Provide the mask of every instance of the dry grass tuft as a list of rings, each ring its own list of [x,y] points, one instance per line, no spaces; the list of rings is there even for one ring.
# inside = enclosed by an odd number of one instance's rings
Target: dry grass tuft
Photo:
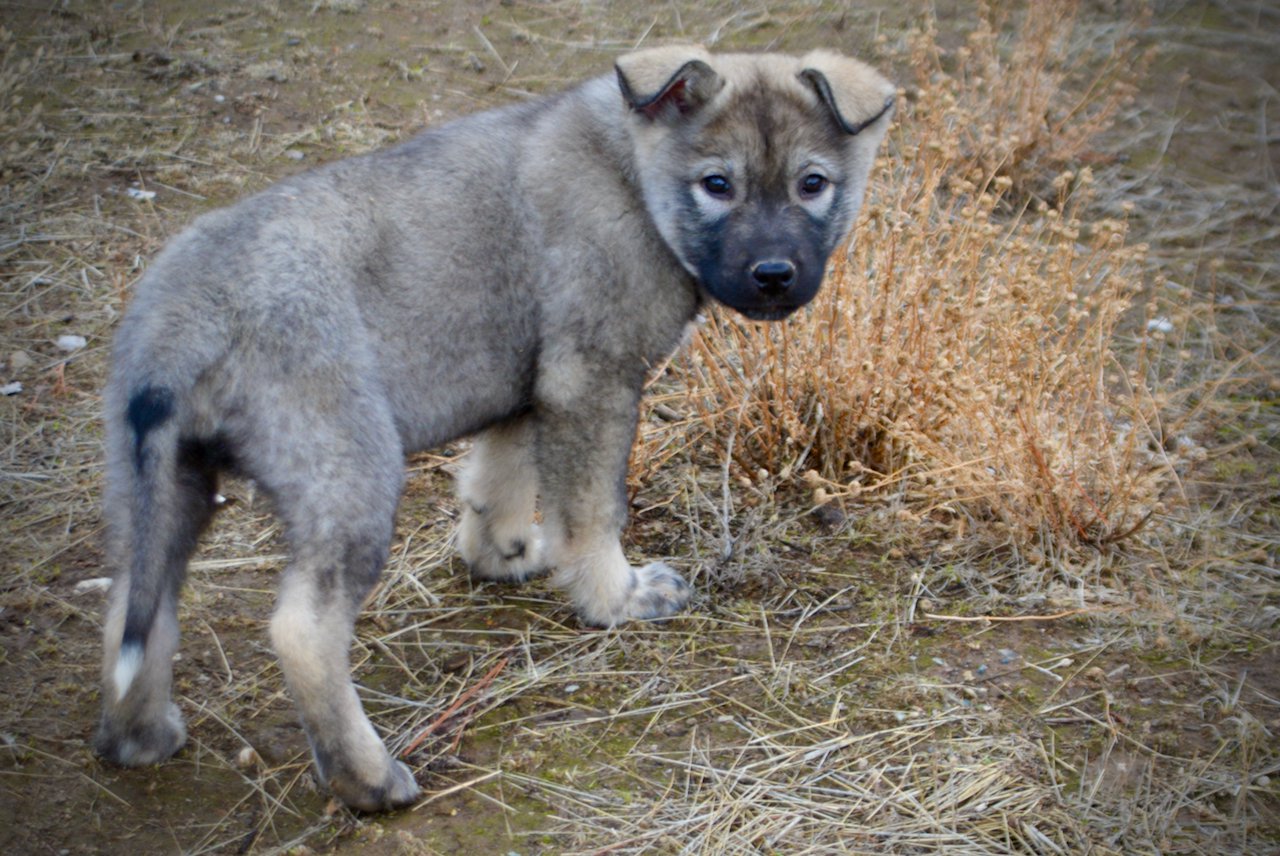
[[[651,852],[712,853],[781,852],[798,854],[912,852],[967,852],[992,854],[1085,852],[1091,838],[1045,781],[1037,779],[1041,750],[1027,739],[1012,747],[1007,737],[996,754],[989,736],[963,736],[964,730],[983,731],[989,715],[957,707],[916,715],[893,727],[851,734],[839,717],[771,733],[743,721],[740,740],[707,748],[694,739],[686,752],[640,756],[637,762],[667,769],[673,774],[663,799],[648,805],[584,806],[566,817],[582,842],[614,841],[611,847],[574,852],[642,853]]]
[[[1000,41],[990,13],[957,51],[944,51],[931,28],[918,29],[907,41],[919,88],[898,121],[852,247],[836,261],[818,305],[787,326],[756,326],[722,314],[709,323],[681,368],[705,428],[745,473],[803,474],[818,504],[872,490],[897,492],[956,539],[981,529],[986,541],[1046,552],[1119,540],[1139,529],[1170,486],[1173,460],[1163,450],[1162,407],[1143,343],[1120,360],[1122,326],[1144,284],[1145,247],[1129,243],[1126,220],[1092,215],[1093,177],[1090,167],[1056,172],[1040,196],[1029,192],[1045,172],[1083,154],[1131,95],[1130,70],[1142,64],[1131,43],[1120,38],[1081,96],[1067,86],[1075,59],[1068,55],[1074,4],[1031,4],[1010,44]]]

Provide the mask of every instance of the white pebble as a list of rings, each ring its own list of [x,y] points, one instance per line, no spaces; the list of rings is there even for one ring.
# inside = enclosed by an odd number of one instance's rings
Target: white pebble
[[[61,351],[72,352],[84,348],[88,341],[82,336],[70,334],[64,334],[55,341],[57,346]]]
[[[106,592],[112,586],[112,579],[109,577],[100,577],[81,581],[76,584],[73,591],[77,595],[92,593]]]

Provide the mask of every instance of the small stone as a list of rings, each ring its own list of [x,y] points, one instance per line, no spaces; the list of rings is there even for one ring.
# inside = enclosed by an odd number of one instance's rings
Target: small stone
[[[313,8],[318,10],[322,9],[334,11],[344,14],[353,14],[360,11],[364,8],[366,0],[319,0],[315,4]]]
[[[57,338],[55,344],[61,350],[67,352],[73,352],[85,347],[87,343],[86,337],[72,334],[65,334]]]
[[[34,364],[34,360],[24,350],[18,350],[11,353],[8,360],[11,373],[17,374],[31,368]]]
[[[247,746],[241,749],[237,755],[236,762],[237,766],[243,769],[253,769],[261,767],[263,765],[261,757],[253,747]]]
[[[79,581],[75,586],[73,590],[74,594],[79,595],[104,592],[110,589],[112,582],[111,577],[100,577]]]
[[[279,82],[288,82],[289,74],[283,62],[275,61],[273,62],[264,62],[251,64],[245,67],[244,72],[246,76],[252,80]]]

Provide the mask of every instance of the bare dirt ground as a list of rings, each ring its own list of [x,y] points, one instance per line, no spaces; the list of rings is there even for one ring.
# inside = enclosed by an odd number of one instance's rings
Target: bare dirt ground
[[[635,44],[684,38],[728,49],[839,47],[910,80],[899,37],[924,11],[899,4],[731,3],[410,2],[335,0],[257,4],[65,2],[0,3],[0,384],[21,384],[0,399],[0,849],[7,853],[271,852],[474,853],[633,852],[1280,853],[1280,424],[1277,346],[1279,5],[1265,2],[1163,2],[1136,34],[1158,54],[1135,104],[1090,156],[1109,191],[1098,204],[1133,211],[1137,239],[1151,244],[1151,290],[1194,320],[1178,326],[1185,384],[1198,385],[1178,432],[1190,449],[1177,496],[1135,543],[1056,570],[1053,584],[1031,594],[982,579],[1005,579],[1011,558],[952,555],[902,505],[881,497],[816,514],[797,478],[740,479],[705,449],[684,448],[637,486],[627,547],[638,555],[669,555],[700,591],[687,615],[662,625],[584,631],[545,582],[521,590],[471,585],[449,542],[454,510],[447,472],[465,445],[413,459],[388,578],[371,600],[353,659],[367,709],[429,792],[419,807],[382,818],[353,815],[321,794],[264,633],[284,549],[269,509],[247,482],[225,485],[228,502],[191,567],[175,689],[191,738],[177,758],[153,769],[123,771],[100,764],[87,748],[96,715],[101,599],[99,397],[112,329],[149,257],[194,216],[304,167],[388,143],[457,115],[554,90],[609,68],[613,57]],[[1081,28],[1102,32],[1129,13],[1123,3],[1088,5]],[[944,35],[966,30],[974,10],[949,2],[932,8]],[[659,388],[678,411],[679,391]]]

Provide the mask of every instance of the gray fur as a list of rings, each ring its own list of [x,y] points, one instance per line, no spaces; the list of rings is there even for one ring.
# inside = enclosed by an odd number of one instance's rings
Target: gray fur
[[[253,477],[272,498],[292,547],[270,632],[325,784],[351,806],[372,811],[412,803],[420,792],[408,768],[392,759],[364,715],[349,676],[348,649],[357,612],[388,554],[406,454],[474,433],[479,436],[461,484],[460,551],[478,578],[519,581],[550,566],[587,625],[667,617],[686,605],[690,587],[661,562],[631,567],[618,541],[625,514],[622,488],[645,370],[667,356],[708,295],[757,318],[783,318],[814,296],[828,256],[853,222],[892,98],[892,86],[863,64],[821,51],[804,57],[713,55],[695,47],[642,50],[619,58],[617,73],[552,97],[461,119],[389,150],[328,165],[201,218],[155,259],[117,333],[107,397],[107,516],[118,573],[105,621],[103,714],[94,746],[103,757],[128,766],[156,762],[178,750],[186,735],[170,697],[171,659],[178,645],[176,606],[188,557],[213,513],[217,475],[227,470]]]

